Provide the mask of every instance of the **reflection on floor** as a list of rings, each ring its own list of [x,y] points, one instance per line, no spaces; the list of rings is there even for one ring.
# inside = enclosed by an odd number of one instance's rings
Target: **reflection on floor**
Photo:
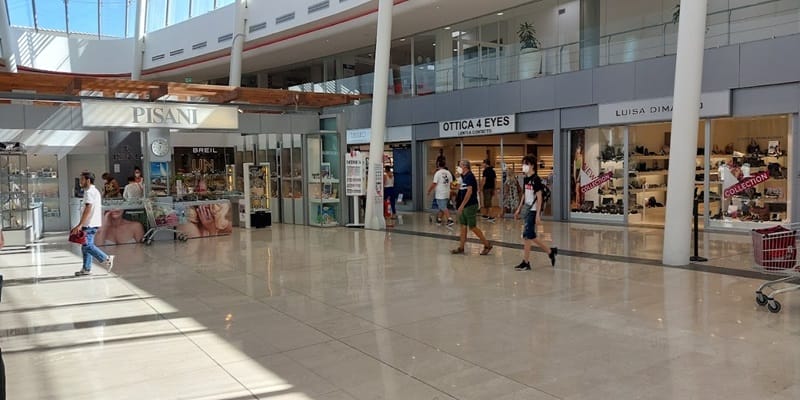
[[[24,254],[5,254],[0,257],[0,271],[7,281],[0,310],[0,341],[7,367],[9,399],[457,399],[800,399],[800,300],[787,295],[782,313],[774,315],[755,305],[752,294],[759,281],[731,276],[599,260],[591,257],[560,257],[554,269],[540,252],[534,256],[532,272],[516,272],[510,267],[519,262],[519,250],[497,246],[490,256],[479,256],[480,245],[470,245],[466,256],[450,256],[451,241],[405,234],[336,228],[324,229],[277,225],[265,230],[237,231],[231,237],[113,247],[118,260],[112,275],[96,267],[93,277],[68,279],[81,266],[77,250],[58,237]],[[545,223],[543,237],[573,251],[658,259],[662,231]],[[746,259],[747,237],[706,235],[703,250],[717,261]],[[494,240],[517,241],[519,223],[481,223]],[[429,225],[425,214],[404,215],[397,229],[447,233],[447,229]]]

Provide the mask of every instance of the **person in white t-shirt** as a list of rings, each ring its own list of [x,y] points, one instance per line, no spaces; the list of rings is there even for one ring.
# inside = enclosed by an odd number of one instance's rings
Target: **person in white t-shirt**
[[[85,235],[85,241],[81,248],[83,256],[83,268],[75,273],[75,276],[91,275],[92,258],[95,258],[107,268],[109,272],[113,266],[113,256],[109,256],[97,247],[94,242],[94,238],[98,230],[102,225],[102,198],[98,189],[94,186],[95,176],[92,172],[82,172],[80,178],[80,185],[84,189],[84,193],[81,216],[79,223],[71,229],[71,234],[76,234],[82,230]]]
[[[141,183],[137,183],[135,177],[132,176],[127,179],[128,183],[123,190],[123,197],[125,201],[130,201],[141,200],[144,196],[144,192],[143,187]]]
[[[446,169],[443,161],[437,162],[437,170],[433,177],[433,181],[428,189],[427,193],[429,196],[431,192],[435,190],[434,200],[438,209],[437,220],[443,224],[447,223],[447,226],[452,226],[454,223],[450,217],[450,213],[448,208],[448,204],[450,197],[451,189],[451,185],[453,181],[453,175]]]

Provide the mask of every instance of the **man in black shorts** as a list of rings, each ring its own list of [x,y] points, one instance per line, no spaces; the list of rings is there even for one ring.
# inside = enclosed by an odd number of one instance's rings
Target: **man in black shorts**
[[[522,236],[523,240],[523,260],[515,269],[519,271],[531,270],[530,259],[530,252],[531,244],[534,243],[544,251],[549,257],[552,266],[555,266],[557,252],[557,248],[550,248],[539,239],[536,234],[536,225],[541,223],[541,210],[543,203],[543,192],[544,186],[540,177],[534,172],[535,158],[529,155],[523,158],[524,188],[524,193],[515,213],[515,219],[520,217],[521,211],[526,211],[524,228]]]

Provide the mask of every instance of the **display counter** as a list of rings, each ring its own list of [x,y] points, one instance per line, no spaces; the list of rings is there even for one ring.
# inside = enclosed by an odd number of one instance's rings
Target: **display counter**
[[[103,200],[103,223],[94,239],[98,246],[139,243],[150,229],[161,230],[154,236],[154,240],[174,240],[176,230],[189,238],[196,238],[231,234],[233,225],[231,203],[228,199],[217,200],[183,201],[174,202],[171,198],[158,198],[141,201]],[[80,198],[71,203],[74,219],[73,226],[77,224],[80,216]]]

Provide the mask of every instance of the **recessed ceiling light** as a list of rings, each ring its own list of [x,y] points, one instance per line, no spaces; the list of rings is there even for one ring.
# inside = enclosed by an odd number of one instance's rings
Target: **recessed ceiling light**
[[[457,49],[453,49],[453,52],[457,52],[458,50]]]
[[[433,43],[433,46],[436,46],[436,43]]]
[[[449,30],[452,28],[448,26],[449,27],[445,27],[444,30]]]
[[[499,12],[495,15],[500,16],[504,15],[504,13],[503,12]]]
[[[400,41],[403,42],[407,40],[405,38],[401,38]]]

